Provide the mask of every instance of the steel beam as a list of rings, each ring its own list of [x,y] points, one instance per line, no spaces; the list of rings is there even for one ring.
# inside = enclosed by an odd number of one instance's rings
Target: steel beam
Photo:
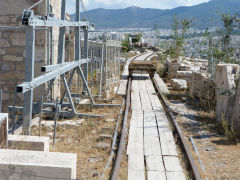
[[[68,84],[67,84],[70,89],[71,86],[73,77],[76,71],[76,69],[75,69],[71,72],[68,82]],[[64,100],[65,96],[67,92],[65,90],[63,94],[63,95],[60,101],[60,104],[62,104]]]
[[[42,66],[41,68],[41,72],[46,72],[44,73],[49,72],[50,72],[65,66],[66,65],[70,64],[72,61],[68,62],[66,62],[61,64],[57,64],[46,66]],[[78,58],[74,61],[81,61],[81,64],[84,64],[90,62],[90,59],[83,59],[77,60],[80,58]]]
[[[88,21],[83,21],[73,22],[61,19],[61,20],[54,18],[47,16],[49,17],[37,16],[33,16],[35,17],[31,17],[28,21],[28,25],[30,26],[41,27],[89,27],[90,25]]]
[[[25,72],[25,79],[26,83],[31,83],[31,82],[34,78],[34,68],[35,50],[35,27],[27,27],[26,34],[26,53]],[[26,135],[30,135],[31,129],[30,130],[32,117],[33,99],[33,88],[32,90],[31,88],[24,92],[24,111],[23,120],[24,118],[23,125],[23,134]]]
[[[78,71],[83,81],[84,86],[86,86],[86,89],[91,101],[94,106],[95,104],[95,103],[90,90],[88,86],[87,82],[82,71],[81,67],[79,65],[78,67]]]
[[[71,106],[72,112],[75,116],[76,112],[76,111],[72,98],[69,87],[67,83],[66,79],[64,75],[61,75],[61,77],[63,81],[65,89],[65,91],[67,95]]]
[[[70,63],[71,62],[65,62],[67,63],[58,64],[43,66],[41,68],[41,72],[46,72],[44,73],[50,72],[65,66],[66,65]]]
[[[74,61],[60,68],[48,73],[33,79],[31,80],[33,81],[27,81],[17,86],[16,89],[17,92],[24,93],[37,87],[59,76],[66,73],[67,72],[81,65],[82,64],[82,60],[78,60],[80,61]],[[90,60],[91,59],[88,59],[88,63]]]
[[[73,113],[66,111],[60,111],[59,114],[60,117],[70,118],[77,117],[81,118],[83,117],[87,118],[88,117],[92,117],[99,118],[104,116],[102,115],[90,114],[86,114],[78,113],[74,115]],[[54,116],[55,114],[55,112],[48,110],[43,110],[43,112],[47,115]]]
[[[88,30],[86,26],[84,29],[84,58],[88,58]],[[85,79],[87,83],[86,83],[88,86],[88,63],[87,63],[83,65],[83,72]],[[87,91],[87,87],[85,84],[83,87],[83,91]]]

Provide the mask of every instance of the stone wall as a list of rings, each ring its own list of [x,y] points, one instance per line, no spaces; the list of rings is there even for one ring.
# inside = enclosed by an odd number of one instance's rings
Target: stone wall
[[[0,87],[3,91],[3,112],[7,112],[7,106],[12,105],[14,93],[16,85],[20,84],[24,81],[25,77],[25,44],[25,30],[18,30],[0,29]],[[0,25],[5,26],[21,26],[21,18],[23,10],[29,8],[32,4],[38,2],[35,0],[5,0],[0,2]],[[41,74],[40,67],[46,63],[46,31],[36,31],[36,39],[35,62],[35,78]],[[37,6],[34,10],[35,14],[46,15],[46,1]],[[40,93],[41,95],[42,90],[46,86],[42,86],[35,89],[34,93],[35,97],[35,100],[39,100]],[[52,3],[56,4],[53,9],[54,13],[59,13],[60,3],[57,3],[57,0],[52,0]],[[16,103],[22,106],[23,98],[23,94],[17,94]],[[58,36],[57,29],[53,35]],[[55,37],[56,41],[59,38]],[[57,50],[55,47],[55,52]]]

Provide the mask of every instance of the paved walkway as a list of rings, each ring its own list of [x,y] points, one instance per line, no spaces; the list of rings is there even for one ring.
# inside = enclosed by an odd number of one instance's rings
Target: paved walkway
[[[132,115],[130,125],[129,137],[127,150],[128,158],[128,180],[145,180],[146,178],[149,180],[184,180],[186,179],[181,165],[179,159],[171,129],[168,120],[158,97],[148,74],[133,74],[132,88],[131,97]]]

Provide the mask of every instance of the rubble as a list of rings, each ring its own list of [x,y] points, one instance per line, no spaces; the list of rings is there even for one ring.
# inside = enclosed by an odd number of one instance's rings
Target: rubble
[[[179,91],[180,90],[186,90],[187,88],[187,81],[182,79],[172,79],[171,82],[172,82],[173,90]]]
[[[63,128],[73,126],[80,126],[85,120],[83,119],[79,119],[81,120],[71,120],[61,121],[57,122],[57,126]],[[42,121],[41,124],[42,127],[47,127],[49,129],[53,129],[54,127],[54,121]],[[36,126],[39,126],[39,124],[37,124],[32,127]]]

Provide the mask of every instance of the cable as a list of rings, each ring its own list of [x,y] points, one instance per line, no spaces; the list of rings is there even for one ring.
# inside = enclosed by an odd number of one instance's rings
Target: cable
[[[81,4],[82,4],[83,14],[83,19],[86,19],[86,16],[88,20],[89,18],[86,12],[87,10],[84,4],[83,0],[80,0]]]
[[[44,1],[45,0],[40,0],[40,1],[36,3],[27,9],[30,10]]]

